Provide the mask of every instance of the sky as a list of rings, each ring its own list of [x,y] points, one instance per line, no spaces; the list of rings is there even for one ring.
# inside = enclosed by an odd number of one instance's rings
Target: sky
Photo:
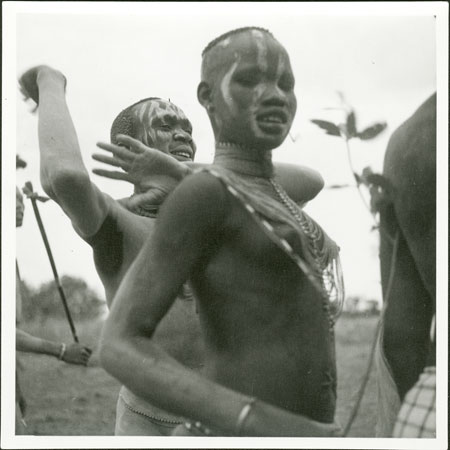
[[[353,183],[343,140],[326,135],[309,121],[314,118],[342,121],[342,112],[326,109],[339,106],[338,90],[356,110],[358,125],[362,128],[378,121],[387,121],[388,129],[373,141],[351,143],[355,168],[359,172],[366,166],[380,172],[387,142],[392,131],[417,109],[436,89],[436,60],[435,19],[431,14],[409,15],[405,7],[401,15],[350,13],[309,15],[294,3],[260,4],[244,3],[237,6],[187,4],[183,5],[142,4],[120,9],[97,6],[94,11],[75,9],[75,14],[62,7],[48,7],[17,15],[15,47],[16,62],[15,77],[34,65],[47,64],[63,72],[67,78],[67,101],[76,128],[84,162],[88,170],[102,165],[90,159],[97,141],[108,141],[110,125],[117,114],[124,108],[142,98],[156,96],[169,99],[183,109],[193,124],[199,162],[210,162],[213,156],[214,140],[207,116],[196,98],[202,50],[210,40],[233,28],[250,25],[267,27],[287,49],[296,79],[297,113],[290,136],[273,154],[274,160],[309,166],[320,172],[327,185]],[[306,209],[340,246],[347,294],[368,299],[381,299],[378,254],[378,235],[372,231],[372,218],[363,205],[355,188],[332,190],[325,188]],[[54,201],[39,205],[59,273],[83,278],[103,297],[103,290],[93,264],[91,249],[72,230],[70,222]],[[52,279],[52,272],[30,203],[26,201],[24,225],[16,232],[17,258],[23,279],[34,286]],[[16,109],[16,147],[3,150],[17,153],[29,163],[26,169],[17,171],[16,182],[20,188],[29,180],[40,193],[37,115],[30,112],[32,103],[25,103],[17,89],[11,93]],[[117,198],[129,195],[132,187],[125,183],[92,175],[92,179],[101,190]]]

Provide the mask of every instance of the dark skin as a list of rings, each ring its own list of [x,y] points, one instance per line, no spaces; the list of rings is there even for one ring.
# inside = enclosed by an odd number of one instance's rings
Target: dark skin
[[[223,184],[207,172],[187,177],[165,203],[159,215],[152,239],[148,240],[121,284],[103,333],[101,355],[103,366],[137,394],[176,414],[198,420],[222,433],[235,434],[237,418],[251,395],[259,398],[241,432],[249,436],[333,436],[334,395],[331,381],[334,371],[333,345],[320,295],[283,251],[270,241],[237,201],[229,196]],[[217,141],[233,142],[243,145],[241,158],[267,177],[273,173],[271,149],[281,144],[287,135],[295,113],[296,102],[292,84],[284,81],[293,77],[286,51],[278,42],[268,36],[245,32],[232,37],[215,62],[214,77],[208,70],[198,89],[199,100],[208,111]],[[189,372],[153,343],[152,334],[173,303],[177,291],[188,278],[191,282],[198,302],[206,352],[203,376]],[[301,252],[297,234],[287,226],[281,226],[280,232],[296,251]],[[252,83],[242,82],[242,71],[250,68],[256,75]],[[266,194],[274,198],[274,192],[267,190]]]
[[[388,201],[382,204],[380,211],[380,228],[392,237],[398,233],[399,243],[394,270],[394,276],[389,299],[385,298],[389,276],[392,270],[393,245],[385,234],[381,234],[380,254],[382,281],[385,299],[387,303],[385,318],[383,339],[386,356],[391,368],[401,399],[414,384],[426,365],[435,365],[435,345],[430,342],[430,329],[432,317],[435,312],[436,292],[435,278],[436,274],[436,96],[434,95],[423,104],[391,137],[386,153],[383,173],[392,187]]]
[[[181,110],[168,101],[163,109],[160,101],[143,103],[135,106],[136,117],[143,117],[138,122],[138,140],[124,135],[117,137],[119,144],[99,143],[100,148],[109,152],[113,156],[95,155],[96,160],[121,168],[123,172],[99,169],[93,172],[106,177],[126,181],[134,185],[135,194],[128,198],[117,201],[100,191],[91,179],[83,162],[77,136],[65,98],[66,79],[62,73],[48,66],[37,66],[24,73],[20,78],[19,83],[24,94],[39,104],[39,135],[41,163],[41,182],[46,194],[59,204],[71,221],[77,233],[93,247],[93,254],[98,274],[104,286],[107,303],[111,305],[114,296],[123,277],[143,245],[156,219],[141,215],[160,204],[190,170],[183,163],[194,157],[196,147],[192,137],[192,125]],[[202,360],[202,350],[197,341],[186,344],[184,328],[198,330],[198,320],[193,303],[177,302],[176,311],[171,311],[174,317],[180,314],[185,318],[181,325],[174,325],[169,317],[158,329],[158,335],[170,334],[175,328],[181,339],[170,339],[171,345],[166,347],[167,351],[189,366],[198,366]],[[323,181],[316,171],[280,164],[280,180],[298,201],[306,201],[314,197],[322,189]],[[97,233],[102,227],[103,231],[102,238]],[[147,147],[144,143],[151,145],[156,148]]]

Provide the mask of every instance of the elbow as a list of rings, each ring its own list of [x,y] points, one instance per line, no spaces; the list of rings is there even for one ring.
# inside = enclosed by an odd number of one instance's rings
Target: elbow
[[[114,366],[113,364],[115,352],[114,345],[111,344],[111,342],[101,341],[99,348],[99,361],[101,366],[107,373],[113,374],[114,370]]]
[[[84,189],[89,188],[90,184],[89,176],[86,172],[68,168],[68,169],[65,168],[49,175],[48,173],[46,177],[41,177],[42,186],[47,195],[56,200],[69,196],[73,197],[75,193],[79,193]]]
[[[317,173],[317,190],[316,195],[321,192],[325,185],[325,182],[321,174],[319,173]]]
[[[114,376],[116,371],[115,370],[116,364],[120,359],[118,356],[119,352],[118,350],[119,346],[120,338],[117,334],[110,331],[108,321],[107,321],[102,331],[102,332],[99,344],[99,361],[101,366],[109,373]]]
[[[324,180],[320,173],[316,172],[315,171],[313,175],[314,181],[312,184],[311,189],[309,193],[310,194],[308,199],[306,200],[311,200],[315,198],[322,190],[324,188],[325,184]]]

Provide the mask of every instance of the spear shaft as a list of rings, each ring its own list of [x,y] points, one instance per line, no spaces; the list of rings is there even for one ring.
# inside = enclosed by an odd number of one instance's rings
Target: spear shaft
[[[66,297],[64,291],[60,282],[58,274],[51,250],[44,227],[39,211],[36,198],[31,195],[30,200],[31,200],[33,209],[38,225],[47,252],[54,277],[63,305],[71,330],[74,340],[77,344],[79,342],[74,323],[68,306]]]

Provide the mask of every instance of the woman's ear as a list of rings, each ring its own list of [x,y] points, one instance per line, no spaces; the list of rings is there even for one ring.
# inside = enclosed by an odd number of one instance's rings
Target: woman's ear
[[[208,113],[212,112],[212,91],[209,85],[206,81],[201,81],[197,89],[197,96],[198,100],[203,107],[208,111]]]

